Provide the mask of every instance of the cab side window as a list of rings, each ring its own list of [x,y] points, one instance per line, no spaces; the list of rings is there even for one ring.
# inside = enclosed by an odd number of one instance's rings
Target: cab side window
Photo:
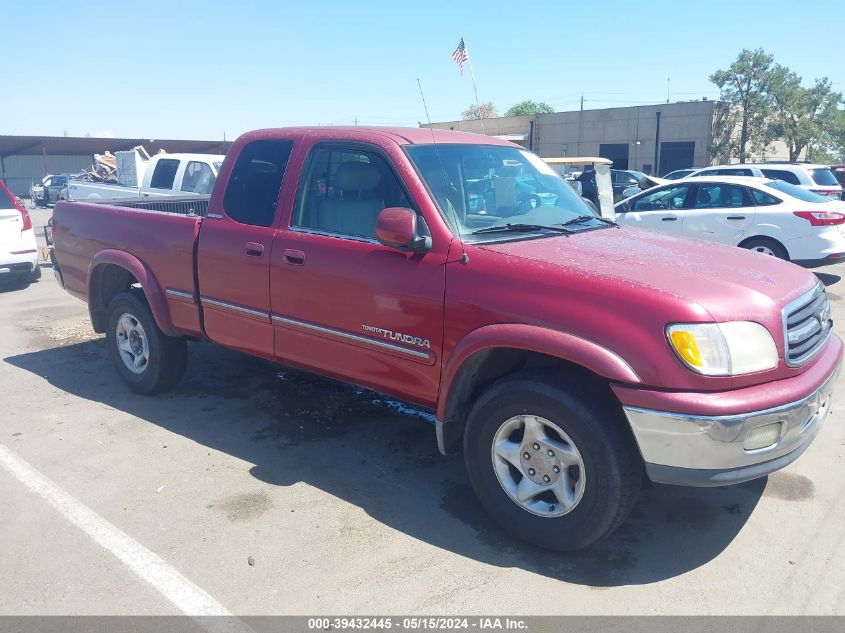
[[[799,178],[793,173],[786,170],[770,169],[763,169],[762,172],[765,177],[777,180],[782,180],[788,183],[796,185],[800,184]]]
[[[207,163],[196,161],[190,161],[187,166],[182,180],[181,191],[202,194],[210,194],[215,180],[211,167]]]
[[[745,188],[738,185],[723,183],[704,183],[699,186],[694,205],[696,209],[741,207],[754,206]]]
[[[675,210],[680,210],[684,208],[686,199],[690,190],[690,185],[684,185],[670,186],[656,191],[631,202],[630,211]]]
[[[306,174],[301,184],[297,209],[293,219],[292,226],[330,234],[369,238],[374,238],[375,223],[380,212],[387,207],[411,207],[409,200],[386,160],[376,153],[350,148],[316,148],[311,154]]]
[[[225,190],[223,205],[224,210],[229,217],[242,224],[269,227],[274,221],[278,198],[285,172],[293,147],[293,142],[288,140],[258,140],[245,145],[238,156]]]

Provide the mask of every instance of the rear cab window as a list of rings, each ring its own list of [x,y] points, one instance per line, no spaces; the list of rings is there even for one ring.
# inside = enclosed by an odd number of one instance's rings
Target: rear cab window
[[[292,140],[254,140],[243,147],[235,163],[225,189],[223,204],[224,211],[232,219],[242,224],[267,227],[273,224],[279,194],[293,146]]]
[[[173,188],[173,185],[180,161],[176,159],[160,159],[156,165],[150,183],[150,188],[157,189],[162,189],[169,190]]]

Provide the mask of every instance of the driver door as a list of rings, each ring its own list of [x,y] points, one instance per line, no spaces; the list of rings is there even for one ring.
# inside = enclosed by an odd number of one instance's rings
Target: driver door
[[[685,184],[667,185],[632,198],[626,203],[616,209],[618,223],[628,226],[634,226],[677,235],[681,235],[683,231],[684,215],[690,201],[690,195],[693,185],[686,183]]]
[[[279,231],[274,238],[270,268],[270,289],[276,356],[282,361],[423,403],[435,401],[440,377],[440,352],[442,348],[446,257],[449,245],[443,241],[435,242],[431,250],[420,254],[384,246],[375,239],[374,228],[379,213],[386,207],[417,208],[398,176],[399,169],[382,148],[360,143],[353,144],[323,142],[312,147],[304,167],[297,200],[288,228]]]

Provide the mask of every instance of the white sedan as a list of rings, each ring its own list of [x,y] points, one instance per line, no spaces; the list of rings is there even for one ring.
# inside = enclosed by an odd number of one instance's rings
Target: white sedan
[[[618,222],[622,225],[639,227],[741,247],[808,266],[816,266],[833,263],[845,258],[845,202],[834,201],[783,181],[758,178],[717,176],[685,179],[647,190],[615,205]]]
[[[0,284],[7,282],[22,281],[28,283],[40,277],[36,239],[31,219],[25,207],[17,201],[1,181],[0,184]]]

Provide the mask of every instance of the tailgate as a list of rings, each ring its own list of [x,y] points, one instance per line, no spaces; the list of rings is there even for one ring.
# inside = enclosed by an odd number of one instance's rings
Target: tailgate
[[[14,208],[8,209],[0,208],[0,263],[3,263],[1,259],[9,253],[24,249],[21,230],[23,226],[23,220],[19,211]]]

